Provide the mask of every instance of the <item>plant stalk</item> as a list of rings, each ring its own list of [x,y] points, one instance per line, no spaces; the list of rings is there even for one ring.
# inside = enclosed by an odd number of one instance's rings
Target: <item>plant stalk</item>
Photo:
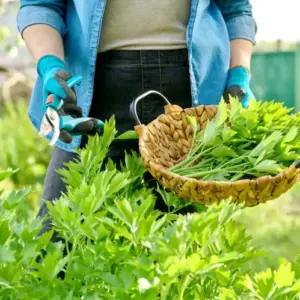
[[[184,279],[183,283],[181,285],[179,292],[179,296],[178,300],[183,300],[184,298],[184,294],[185,290],[189,283],[190,277],[189,279],[189,274],[187,274]]]

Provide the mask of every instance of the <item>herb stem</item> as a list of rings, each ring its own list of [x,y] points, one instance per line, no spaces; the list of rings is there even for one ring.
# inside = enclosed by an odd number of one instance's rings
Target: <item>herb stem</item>
[[[165,285],[164,288],[161,289],[161,300],[166,300],[169,294],[169,291],[171,287],[172,283],[169,283]]]
[[[252,168],[247,170],[243,170],[219,169],[214,169],[212,170],[195,173],[190,174],[186,174],[183,176],[188,177],[201,177],[217,173],[229,173],[238,174],[242,173],[243,174],[247,174],[256,176],[257,174],[249,171],[255,170]]]
[[[193,146],[195,143],[196,135],[197,131],[195,129],[193,133],[192,145],[189,151],[188,156],[190,156],[193,148]]]
[[[187,274],[184,279],[183,283],[181,285],[179,292],[179,296],[178,300],[183,300],[184,298],[184,294],[185,290],[189,283],[190,277],[189,279],[189,274]]]
[[[216,159],[214,157],[203,161],[196,165],[191,167],[185,167],[175,171],[179,172],[177,173],[181,172],[179,173],[186,171],[197,170],[202,168],[207,164],[208,164],[214,160]]]
[[[193,157],[188,157],[186,158],[177,164],[173,166],[170,168],[169,169],[169,170],[174,172],[174,171],[178,169],[186,163],[190,161],[192,158]]]
[[[199,151],[201,152],[199,153],[195,156],[194,156],[193,160],[189,163],[189,165],[196,160],[200,158],[204,155],[210,152],[215,148],[219,145],[217,145],[212,147],[211,147],[203,151],[204,150]]]
[[[193,154],[189,155],[183,160],[177,164],[168,169],[173,172],[177,172],[181,167],[187,168],[188,167],[194,162],[202,156],[207,153],[211,152],[217,146],[213,146],[203,151],[203,148],[197,155],[193,156],[196,153],[191,153]]]
[[[234,162],[242,160],[249,155],[247,154],[243,154],[245,155],[242,155],[238,157],[228,161],[220,166],[220,168],[222,168],[227,165],[230,164],[234,163]]]
[[[252,165],[249,161],[248,163],[244,162],[246,163],[242,163],[230,166],[227,166],[227,169],[232,169],[233,168],[234,169],[238,167],[238,168],[243,167],[250,165]]]
[[[66,274],[70,273],[68,271],[69,268],[71,268],[73,257],[77,247],[78,239],[80,237],[76,236],[78,237],[74,238],[74,243],[73,243],[71,251],[68,251],[68,261],[66,273]],[[65,242],[68,244],[68,241]]]
[[[195,155],[199,150],[200,152],[200,153],[204,150],[205,146],[205,143],[200,143],[200,145],[199,145],[193,149],[193,152],[192,150],[191,155]]]
[[[205,161],[203,161],[202,164],[197,165],[193,167],[187,168],[183,168],[177,171],[178,174],[181,175],[185,174],[186,173],[191,173],[197,171],[202,171],[207,162],[208,163],[215,159],[216,158],[212,158]],[[235,170],[235,168],[245,167],[252,164],[249,162],[247,163],[243,163],[230,166],[227,166],[227,168],[225,170],[221,168],[222,166],[223,165],[218,166],[218,171],[222,170],[224,171],[228,170],[232,171],[232,169]],[[208,171],[204,171],[202,172],[207,172],[211,170],[206,170]],[[238,171],[240,170],[239,168]]]

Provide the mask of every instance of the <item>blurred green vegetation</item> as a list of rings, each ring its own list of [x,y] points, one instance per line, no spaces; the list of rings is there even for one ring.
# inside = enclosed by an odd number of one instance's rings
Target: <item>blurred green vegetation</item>
[[[23,44],[23,40],[19,34],[12,34],[9,27],[5,25],[1,25],[3,26],[0,26],[0,46],[5,52],[10,53],[17,53],[18,49],[19,46]],[[5,15],[5,14],[9,15],[10,14],[16,14],[17,10],[19,6],[19,1],[0,0],[0,17]]]
[[[20,99],[18,101],[10,102],[2,104],[2,115],[0,115],[0,140],[1,146],[0,165],[0,169],[5,170],[8,168],[19,169],[19,172],[14,173],[10,178],[2,183],[2,187],[6,190],[11,190],[14,188],[20,188],[26,186],[30,186],[33,191],[30,198],[30,205],[33,210],[37,209],[41,195],[42,187],[43,182],[50,156],[51,149],[46,140],[39,137],[37,132],[33,127],[27,115],[27,104],[24,100]]]
[[[258,258],[252,262],[252,267],[258,271],[265,269],[267,267],[275,267],[281,256],[290,260],[294,260],[300,251],[300,184],[298,183],[294,188],[280,198],[252,208],[247,208],[241,211],[237,221],[245,225],[249,233],[253,238],[253,245],[268,252],[268,257]]]

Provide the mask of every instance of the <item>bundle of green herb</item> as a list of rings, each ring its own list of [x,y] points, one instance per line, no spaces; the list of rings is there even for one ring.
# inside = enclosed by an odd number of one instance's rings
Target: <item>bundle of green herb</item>
[[[205,129],[200,131],[195,117],[187,117],[194,131],[192,146],[187,156],[182,161],[170,168],[172,172],[183,176],[214,181],[235,181],[239,179],[249,179],[267,175],[275,175],[287,168],[294,162],[300,158],[300,138],[298,134],[300,122],[300,114],[291,114],[292,109],[284,108],[283,103],[255,101],[252,101],[247,109],[244,109],[237,99],[231,97],[230,102],[230,107],[226,105],[223,98],[219,105],[216,117],[212,120],[208,121]]]

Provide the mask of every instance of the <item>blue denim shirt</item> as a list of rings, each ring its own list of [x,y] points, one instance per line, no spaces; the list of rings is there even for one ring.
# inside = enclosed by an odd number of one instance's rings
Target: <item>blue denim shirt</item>
[[[249,40],[255,44],[256,24],[252,16],[252,8],[249,0],[192,0],[189,20],[186,33],[189,62],[192,102],[190,106],[216,104],[220,101],[225,88],[230,61],[230,40],[241,38]],[[82,83],[77,89],[78,105],[82,108],[84,116],[88,116],[93,95],[95,69],[99,39],[101,39],[101,27],[106,4],[106,0],[20,0],[20,8],[17,18],[18,29],[21,34],[26,27],[35,24],[47,24],[53,27],[64,37],[65,58],[71,74],[84,76]],[[34,126],[38,131],[44,112],[42,102],[42,78],[37,77],[32,93],[29,109],[29,116]],[[60,141],[55,145],[70,152],[80,146],[81,138],[75,137],[72,144],[65,144]]]

